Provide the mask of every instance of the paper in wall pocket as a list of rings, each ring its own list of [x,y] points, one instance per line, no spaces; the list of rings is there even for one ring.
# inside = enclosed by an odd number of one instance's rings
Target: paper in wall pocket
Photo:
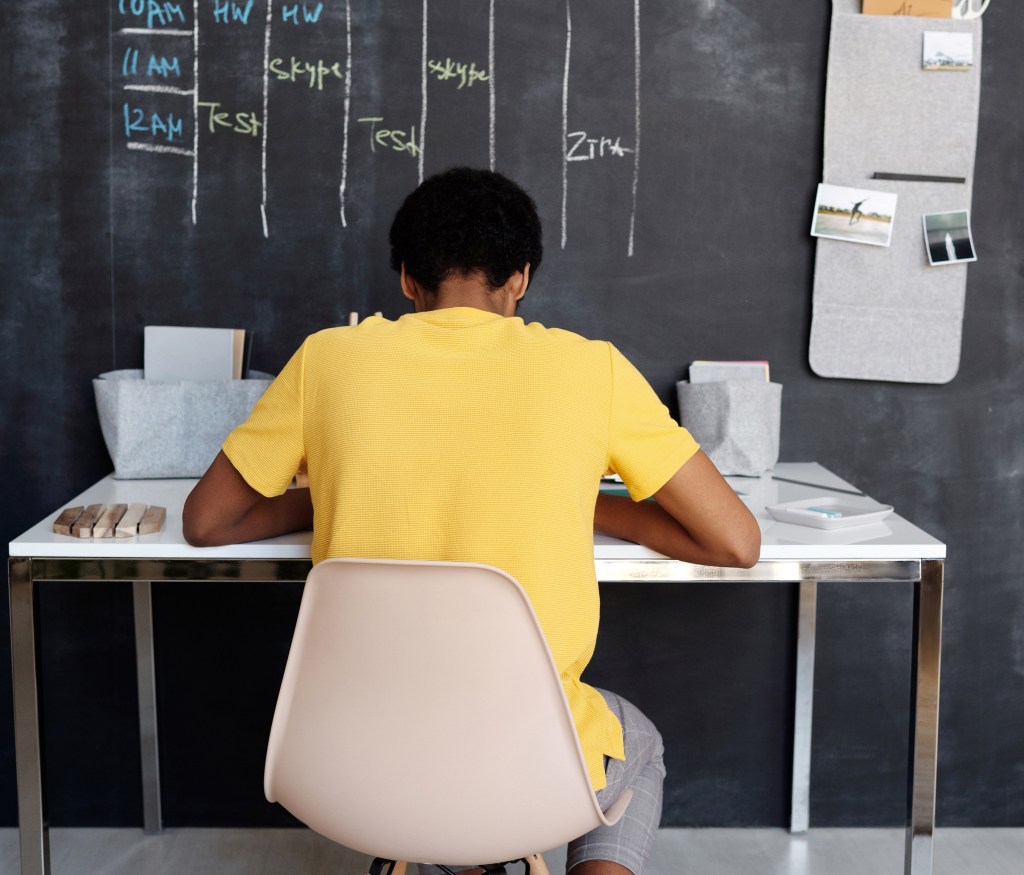
[[[863,0],[862,13],[870,15],[913,17],[920,17],[949,18],[953,17],[954,0]]]
[[[245,420],[256,402],[274,379],[268,374],[252,372],[252,379],[213,381],[158,381],[142,379],[142,370],[118,370],[101,374],[93,383],[102,433],[115,468],[114,475],[116,479],[134,479],[198,477],[205,473],[230,431]]]
[[[722,474],[757,476],[773,467],[778,460],[781,416],[781,384],[746,381],[722,381],[696,384],[677,382],[681,424],[687,428]]]

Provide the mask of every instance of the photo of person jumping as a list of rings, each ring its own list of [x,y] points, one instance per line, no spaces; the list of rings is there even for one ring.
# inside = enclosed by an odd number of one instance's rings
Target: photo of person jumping
[[[865,198],[854,203],[851,209],[851,214],[849,224],[852,225],[856,223],[863,214],[862,210],[860,208],[863,203],[870,198]]]
[[[887,247],[890,243],[896,209],[897,195],[891,192],[821,183],[818,187],[811,229],[812,236]],[[871,205],[870,212],[865,211],[865,205],[870,201]]]

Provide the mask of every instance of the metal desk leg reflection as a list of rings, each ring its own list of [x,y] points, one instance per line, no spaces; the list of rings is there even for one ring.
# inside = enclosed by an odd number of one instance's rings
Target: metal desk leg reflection
[[[815,650],[817,581],[801,581],[799,587],[798,642],[797,640],[791,810],[790,832],[795,834],[807,832],[809,824],[809,794]]]
[[[934,822],[935,818],[940,669],[944,560],[924,560],[922,566],[920,582],[915,584],[914,611],[916,622],[912,647],[911,696],[912,717],[909,744],[908,781],[908,823],[906,837],[905,875],[929,875],[932,871]]]
[[[43,787],[40,715],[36,667],[37,656],[35,626],[35,586],[31,574],[31,559],[18,557],[9,559],[9,586],[17,788],[21,866],[21,875],[47,875],[50,871],[49,836]]]
[[[141,758],[143,789],[144,833],[157,834],[162,831],[162,827],[157,716],[151,587],[150,581],[133,581],[133,594]]]

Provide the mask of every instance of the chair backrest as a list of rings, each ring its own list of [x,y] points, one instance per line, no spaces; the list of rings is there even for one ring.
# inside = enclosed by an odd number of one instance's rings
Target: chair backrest
[[[525,592],[512,577],[493,567],[464,563],[331,559],[316,565],[308,577],[271,730],[265,770],[265,793],[319,833],[365,854],[414,862],[465,864],[514,859],[554,847],[618,817],[628,801],[629,791],[604,816],[591,788],[572,718],[550,651]]]

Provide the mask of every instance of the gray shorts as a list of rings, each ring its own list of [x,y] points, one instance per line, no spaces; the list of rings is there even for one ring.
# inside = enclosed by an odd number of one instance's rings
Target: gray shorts
[[[659,825],[662,806],[662,785],[666,773],[663,761],[664,750],[660,734],[648,718],[628,701],[611,692],[598,690],[623,726],[625,760],[605,759],[607,786],[595,794],[602,809],[610,806],[626,788],[632,788],[633,797],[621,819],[613,826],[601,826],[568,844],[566,871],[587,860],[602,860],[620,864],[636,875],[642,875]],[[441,875],[438,867],[419,864],[420,875]],[[454,871],[465,871],[474,867],[456,867]]]

